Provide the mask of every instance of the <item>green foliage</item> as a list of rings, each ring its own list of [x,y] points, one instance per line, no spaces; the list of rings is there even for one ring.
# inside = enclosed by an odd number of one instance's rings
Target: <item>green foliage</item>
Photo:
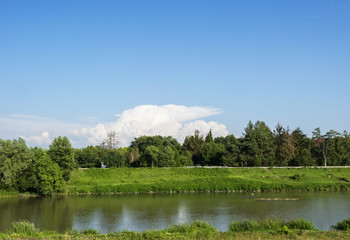
[[[288,220],[285,224],[289,229],[304,230],[317,230],[311,222],[302,218],[300,219],[294,219]]]
[[[204,221],[198,221],[198,220],[188,224],[183,224],[175,225],[169,228],[165,229],[166,232],[171,233],[179,233],[182,235],[190,237],[194,237],[198,238],[209,237],[218,232],[218,230],[210,224]]]
[[[312,223],[306,220],[302,219],[295,219],[284,221],[278,218],[266,218],[268,219],[259,220],[251,219],[247,219],[240,221],[236,221],[232,222],[229,226],[229,231],[234,232],[260,231],[277,232],[282,232],[286,234],[290,233],[290,230],[316,230]]]
[[[83,168],[96,168],[101,167],[101,162],[99,154],[99,147],[89,146],[88,147],[80,149],[77,149],[75,152],[75,159],[80,167]]]
[[[129,161],[133,162],[138,160],[138,165],[134,163],[133,165],[145,167],[166,167],[181,166],[192,162],[188,159],[188,155],[181,155],[180,149],[180,145],[177,140],[171,137],[153,136],[141,136],[143,137],[136,138],[131,144],[129,156]],[[136,156],[139,154],[139,158]]]
[[[100,231],[93,229],[84,229],[86,230],[82,230],[81,229],[80,234],[85,235],[97,235],[101,234]]]
[[[102,234],[98,231],[94,229],[88,229],[79,231],[74,229],[65,233],[58,233],[54,231],[42,231],[36,228],[33,223],[26,221],[13,222],[10,229],[5,233],[0,233],[0,238],[5,239],[22,239],[24,238],[55,239],[141,239],[228,239],[307,239],[323,240],[324,239],[350,239],[350,231],[319,231],[310,223],[302,219],[283,221],[277,218],[258,221],[252,220],[235,221],[229,225],[229,230],[225,232],[221,232],[207,222],[201,221],[195,221],[190,223],[175,225],[163,230],[148,230],[141,232],[124,231],[106,234]],[[292,228],[291,222],[298,223]],[[305,223],[308,223],[307,227],[305,227]]]
[[[121,153],[117,150],[112,149],[114,150],[110,150],[104,151],[104,152],[101,158],[101,161],[105,163],[106,167],[110,168],[111,167],[116,167],[121,168],[119,167],[124,167],[126,163],[126,157]]]
[[[304,178],[305,174],[301,175],[300,174],[296,174],[290,177],[290,178],[294,180],[302,180],[300,179]]]
[[[11,189],[17,189],[18,187],[17,185],[18,179],[21,175],[28,167],[32,161],[33,155],[26,145],[23,139],[19,138],[18,140],[4,140],[0,139],[0,187]]]
[[[331,227],[336,230],[349,231],[350,229],[350,218],[337,223],[337,225],[333,226]]]
[[[224,164],[224,155],[226,154],[226,150],[224,145],[219,143],[216,143],[212,141],[212,142],[205,143],[202,153],[202,161],[201,165],[219,166],[223,166]]]
[[[223,144],[225,148],[225,151],[221,158],[222,158],[222,162],[221,165],[226,166],[236,167],[239,166],[238,157],[239,159],[239,142],[237,138],[236,139],[234,135],[228,135],[225,137],[219,137],[215,138],[214,142],[218,144]]]
[[[274,139],[272,133],[268,127],[264,122],[258,121],[254,124],[250,121],[245,129],[244,136],[241,142],[240,149],[240,160],[242,166],[274,166],[274,158],[275,152]]]
[[[57,163],[61,169],[63,173],[63,178],[67,181],[69,180],[72,170],[76,168],[77,166],[76,162],[74,158],[74,151],[67,137],[58,137],[53,140],[53,141],[49,148],[49,152],[48,153],[53,162]]]
[[[11,226],[8,232],[11,234],[12,233],[18,234],[24,237],[36,237],[39,235],[40,231],[39,229],[35,228],[34,224],[30,222],[25,220],[20,220],[22,221],[19,221],[11,223]]]
[[[276,159],[278,165],[281,166],[285,166],[289,165],[290,161],[294,158],[295,154],[294,146],[293,141],[292,135],[290,133],[289,128],[286,129],[281,126],[283,125],[278,124],[275,129],[273,133],[275,142],[275,161]]]
[[[60,168],[56,162],[55,164],[44,150],[39,148],[34,150],[34,158],[33,163],[29,169],[29,180],[32,184],[32,187],[37,194],[44,196],[50,196],[62,192],[64,189],[64,181],[62,172]]]
[[[194,165],[201,165],[202,161],[202,151],[204,147],[205,143],[204,137],[202,134],[201,135],[197,129],[192,136],[187,136],[184,141],[183,145],[183,149],[188,151],[192,154],[192,158]]]

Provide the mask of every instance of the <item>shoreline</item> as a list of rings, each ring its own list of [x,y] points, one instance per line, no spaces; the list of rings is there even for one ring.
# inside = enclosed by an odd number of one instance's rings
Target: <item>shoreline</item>
[[[322,167],[284,168],[267,168],[263,167],[255,168],[227,168],[223,167],[215,168],[197,167],[185,168],[138,168],[80,169],[75,170],[66,186],[65,192],[54,195],[56,196],[116,195],[149,194],[176,194],[183,193],[187,194],[196,193],[232,193],[236,192],[243,193],[275,193],[298,192],[329,192],[350,191],[350,167],[338,167],[326,168]],[[0,198],[31,197],[38,197],[39,195],[27,192],[23,193],[12,191],[0,190]]]
[[[51,231],[36,228],[32,222],[25,221],[12,222],[10,228],[5,232],[0,232],[0,238],[9,239],[17,239],[21,238],[40,239],[44,238],[55,239],[122,239],[234,239],[319,239],[346,239],[350,237],[350,231],[338,227],[348,220],[344,220],[336,225],[337,230],[321,231],[315,228],[311,222],[303,219],[298,219],[282,220],[279,218],[267,218],[262,220],[245,219],[240,221],[234,221],[229,224],[227,231],[220,231],[207,222],[203,221],[193,221],[189,223],[179,224],[172,225],[160,230],[146,230],[139,232],[125,230],[118,232],[114,232],[102,234],[98,230],[90,228],[81,230],[71,229],[61,233],[55,231]]]

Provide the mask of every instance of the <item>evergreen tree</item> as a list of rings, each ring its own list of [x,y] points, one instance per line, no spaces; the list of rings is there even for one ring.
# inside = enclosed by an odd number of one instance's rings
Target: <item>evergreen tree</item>
[[[183,144],[183,148],[184,150],[188,150],[192,155],[192,158],[194,165],[202,165],[202,151],[205,144],[202,133],[201,135],[198,130],[195,130],[194,135],[188,136],[185,139]]]

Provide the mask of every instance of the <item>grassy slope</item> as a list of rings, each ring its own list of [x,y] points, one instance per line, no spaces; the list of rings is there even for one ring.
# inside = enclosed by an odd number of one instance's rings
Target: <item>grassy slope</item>
[[[350,189],[350,168],[331,168],[333,169],[315,168],[285,169],[279,168],[264,169],[258,168],[154,168],[122,168],[120,169],[95,169],[77,170],[73,175],[67,187],[68,194],[90,193],[94,194],[113,193],[157,192],[175,192],[198,191],[286,191],[294,190],[311,191],[334,190],[346,190]]]

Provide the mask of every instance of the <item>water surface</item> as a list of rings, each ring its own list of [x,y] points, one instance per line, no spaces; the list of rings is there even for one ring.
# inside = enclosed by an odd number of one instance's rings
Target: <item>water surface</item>
[[[11,222],[24,219],[35,223],[37,227],[63,232],[73,228],[80,230],[90,228],[98,229],[102,233],[107,233],[124,230],[139,231],[154,229],[162,229],[175,224],[186,223],[196,220],[204,220],[210,222],[219,230],[226,231],[230,222],[247,218],[260,219],[271,216],[277,216],[284,219],[299,218],[304,218],[313,222],[316,228],[323,230],[328,230],[339,221],[350,217],[350,192],[322,192],[320,193],[267,193],[213,193],[191,194],[164,194],[142,195],[94,196],[71,196],[47,198],[20,198],[0,199],[0,231],[4,231],[9,227]]]

